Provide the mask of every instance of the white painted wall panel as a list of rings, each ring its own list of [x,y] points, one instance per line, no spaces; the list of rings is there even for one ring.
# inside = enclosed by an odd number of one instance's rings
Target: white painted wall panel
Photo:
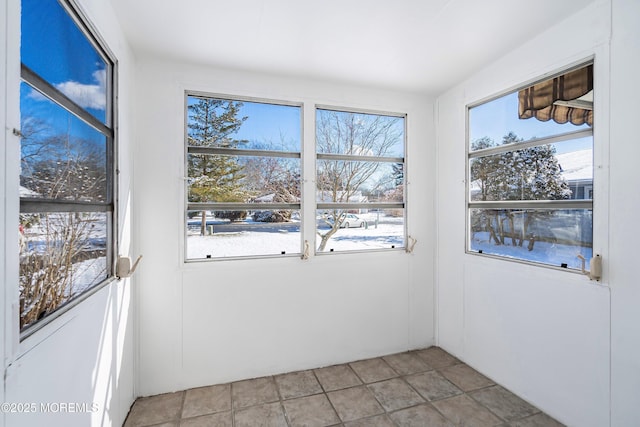
[[[134,382],[134,368],[135,360],[132,287],[129,280],[111,283],[28,338],[18,345],[16,320],[10,306],[12,299],[17,299],[17,250],[14,255],[3,254],[3,266],[0,270],[9,300],[4,306],[8,346],[4,366],[5,378],[2,402],[34,403],[38,411],[32,414],[6,414],[6,426],[62,425],[67,426],[121,426],[135,397]],[[118,141],[119,145],[119,228],[120,254],[132,254],[131,200],[132,136],[133,132],[132,101],[134,71],[133,56],[115,18],[110,3],[98,0],[83,0],[78,2],[118,60],[119,64],[119,123]],[[13,95],[7,97],[6,111],[11,120],[8,126],[18,128],[19,106],[18,90],[19,84],[19,0],[9,0],[3,4],[0,18],[8,32],[6,45],[11,55],[8,60],[4,48],[0,50],[3,70],[9,71],[1,74],[3,85]],[[2,159],[4,173],[11,174],[8,186],[3,179],[2,211],[10,214],[4,223],[4,232],[14,233],[19,203],[17,180],[19,160],[19,148],[6,151]],[[54,405],[62,403],[87,404],[90,412],[71,412]],[[17,241],[12,237],[6,243],[17,249]],[[41,404],[53,404],[46,413]],[[11,15],[5,18],[5,6]],[[58,408],[57,413],[51,413],[52,408]],[[6,141],[17,146],[17,141]]]
[[[568,425],[601,426],[609,424],[609,345],[610,291],[608,287],[595,284],[582,275],[466,254],[464,249],[465,211],[465,105],[485,99],[576,62],[596,56],[596,115],[598,129],[595,142],[598,146],[595,177],[603,186],[602,197],[607,197],[608,100],[610,9],[608,1],[596,1],[590,6],[500,59],[437,99],[438,171],[437,231],[438,235],[437,281],[438,343],[477,369]],[[596,248],[607,260],[609,243],[606,222],[609,207],[601,203],[596,210]]]
[[[425,97],[386,91],[201,67],[152,58],[142,58],[138,72],[137,108],[139,152],[136,157],[136,206],[140,216],[140,245],[145,258],[140,274],[140,395],[148,395],[190,387],[296,370],[427,346],[433,343],[433,258],[434,254],[433,181],[433,130],[431,100]],[[305,119],[304,168],[314,169],[314,106],[318,104],[392,112],[407,113],[409,204],[409,233],[418,240],[414,254],[399,252],[330,255],[303,261],[296,257],[253,260],[234,260],[184,264],[183,260],[184,93],[186,89],[206,92],[304,103]],[[315,185],[310,178],[304,185],[305,219],[313,225]],[[309,226],[303,230],[305,239],[314,241],[314,230]]]
[[[637,425],[640,419],[640,281],[638,275],[638,243],[640,239],[640,230],[638,226],[640,207],[640,198],[635,188],[640,181],[640,170],[638,163],[640,156],[640,145],[638,135],[638,104],[635,100],[640,99],[640,87],[638,83],[638,71],[640,67],[640,2],[629,0],[612,0],[611,87],[611,144],[610,155],[611,163],[610,180],[610,240],[611,244],[610,269],[612,300],[611,309],[612,345],[611,349],[612,365],[611,426],[624,426]]]

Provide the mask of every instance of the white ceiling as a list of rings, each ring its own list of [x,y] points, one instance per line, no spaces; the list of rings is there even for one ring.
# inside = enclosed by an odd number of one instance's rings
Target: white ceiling
[[[440,93],[500,56],[587,5],[594,0],[262,0],[111,0],[134,51],[211,66],[366,85],[434,94]]]

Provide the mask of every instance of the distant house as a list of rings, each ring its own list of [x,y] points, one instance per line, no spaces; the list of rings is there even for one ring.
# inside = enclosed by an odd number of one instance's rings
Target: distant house
[[[317,191],[317,202],[320,203],[368,203],[369,199],[367,195],[363,195],[361,191],[356,191],[347,195],[347,192],[343,191],[338,191],[336,195],[335,200],[332,192],[328,191]],[[356,209],[350,209],[349,212],[354,213],[366,213],[369,209],[362,209],[358,208]]]
[[[560,165],[562,171],[562,175],[567,182],[572,192],[571,199],[593,199],[593,153],[591,149],[582,150],[559,154],[556,156]]]

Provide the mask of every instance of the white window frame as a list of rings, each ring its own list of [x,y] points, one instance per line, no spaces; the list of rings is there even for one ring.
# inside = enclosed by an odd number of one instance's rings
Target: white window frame
[[[315,144],[314,176],[317,176],[318,161],[323,159],[332,160],[363,161],[363,156],[343,154],[333,154],[317,153],[317,110],[324,110],[347,113],[364,114],[403,118],[403,157],[394,157],[366,158],[367,161],[376,161],[382,163],[402,163],[404,179],[403,186],[403,201],[386,203],[378,202],[356,203],[329,203],[319,202],[314,195],[315,204],[314,213],[314,218],[318,210],[343,209],[403,209],[403,245],[386,248],[364,249],[341,251],[318,251],[318,233],[315,232],[314,254],[322,256],[339,254],[366,253],[388,251],[406,251],[409,246],[408,221],[407,217],[408,191],[407,178],[408,174],[407,161],[407,129],[408,115],[403,113],[344,107],[332,105],[316,104],[313,112],[315,128],[313,132]],[[317,230],[317,221],[314,221],[314,230]],[[317,192],[317,187],[313,189]]]
[[[304,179],[303,154],[304,144],[304,103],[254,97],[223,94],[187,89],[184,92],[184,178],[184,194],[182,226],[183,230],[183,263],[194,263],[267,258],[300,257],[303,249],[304,231],[303,209],[304,189],[303,183]],[[276,158],[296,158],[300,160],[300,173],[301,177],[300,188],[301,195],[299,203],[259,203],[211,202],[207,203],[189,202],[188,197],[188,156],[190,152],[207,152],[214,154],[229,154],[229,152],[234,151],[243,156],[269,157]],[[195,151],[190,151],[188,144],[188,100],[190,96],[208,98],[226,101],[239,102],[246,102],[282,106],[298,107],[300,112],[300,151],[296,152],[269,150],[264,150],[213,148],[199,148]],[[279,209],[296,210],[300,211],[300,237],[299,248],[297,252],[289,252],[282,254],[270,254],[225,256],[202,258],[188,258],[187,227],[186,225],[189,211],[215,210],[253,210],[260,206],[264,210]]]
[[[57,0],[60,5],[107,65],[105,122],[98,120],[48,82],[29,69],[20,62],[20,80],[30,83],[58,105],[105,136],[107,145],[106,166],[107,180],[106,199],[105,203],[68,203],[63,200],[20,199],[20,213],[39,212],[104,212],[107,217],[106,244],[106,278],[77,296],[61,305],[59,308],[20,331],[19,309],[15,306],[11,311],[14,318],[9,324],[18,331],[19,341],[23,341],[35,334],[115,280],[115,266],[118,250],[118,184],[117,97],[117,86],[118,64],[116,58],[80,6],[74,0]],[[19,293],[16,288],[17,298]]]
[[[602,218],[608,217],[608,213],[600,210],[596,213],[594,200],[576,199],[570,199],[555,201],[547,200],[502,201],[472,202],[470,198],[470,162],[472,158],[479,157],[483,154],[497,154],[524,148],[544,145],[585,136],[591,136],[593,142],[592,149],[594,159],[593,164],[593,179],[591,188],[603,188],[605,183],[596,172],[596,158],[606,149],[595,139],[599,129],[604,129],[608,127],[608,122],[601,113],[596,113],[601,109],[602,89],[605,85],[604,72],[596,65],[607,61],[595,61],[595,55],[565,66],[556,70],[477,101],[468,103],[465,108],[465,249],[465,253],[470,255],[529,265],[572,273],[583,273],[581,270],[518,258],[512,258],[505,256],[475,251],[470,250],[471,234],[471,208],[485,208],[508,209],[513,207],[524,208],[557,210],[568,209],[590,209],[592,213],[592,252],[594,256],[602,252],[596,249],[597,230],[601,229]],[[587,130],[576,131],[544,137],[518,144],[513,150],[509,150],[501,147],[492,147],[488,149],[471,151],[469,113],[472,108],[483,105],[507,95],[539,83],[585,67],[591,64],[594,68],[594,86],[594,123],[598,123],[598,128],[594,126]]]

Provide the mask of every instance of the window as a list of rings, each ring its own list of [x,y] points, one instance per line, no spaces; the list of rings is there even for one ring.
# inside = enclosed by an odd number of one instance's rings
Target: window
[[[282,103],[263,102],[213,97],[201,94],[186,93],[186,194],[187,198],[185,216],[186,246],[186,260],[198,260],[300,254],[302,246],[300,224],[301,188],[301,106]]]
[[[405,120],[404,116],[396,115],[341,111],[325,108],[316,108],[316,156],[317,208],[316,212],[317,252],[354,251],[401,248],[405,247],[406,236],[405,227]]]
[[[114,232],[114,183],[113,62],[74,9],[64,1],[22,1],[21,34],[21,80],[20,96],[21,134],[20,215],[19,222],[20,244],[20,328],[25,334],[42,320],[90,294],[91,290],[113,276]]]
[[[587,64],[522,89],[472,107],[468,108],[468,237],[467,248],[469,252],[489,255],[570,269],[580,269],[581,263],[578,254],[587,259],[592,257],[593,237],[593,64]]]

